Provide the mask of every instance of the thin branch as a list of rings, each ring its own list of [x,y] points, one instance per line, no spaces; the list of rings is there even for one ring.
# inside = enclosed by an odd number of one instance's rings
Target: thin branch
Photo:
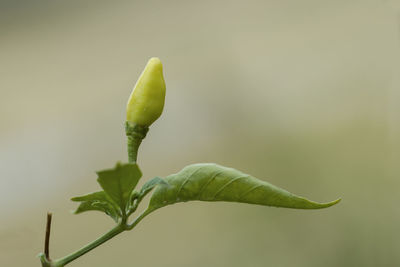
[[[66,256],[62,258],[57,260],[53,260],[51,266],[58,267],[62,267],[74,260],[85,254],[93,249],[107,241],[125,230],[125,229],[122,224],[118,224],[112,229],[104,235],[102,236],[73,253]]]
[[[52,217],[52,213],[48,212],[47,215],[46,233],[45,238],[44,252],[47,259],[48,260],[50,259],[49,254],[49,249],[50,235],[51,225]]]

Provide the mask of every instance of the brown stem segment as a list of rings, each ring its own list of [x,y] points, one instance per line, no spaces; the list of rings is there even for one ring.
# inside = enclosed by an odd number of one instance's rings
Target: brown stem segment
[[[47,215],[46,231],[45,238],[44,252],[47,259],[48,260],[50,259],[49,252],[49,251],[50,233],[51,229],[52,213],[48,212]]]

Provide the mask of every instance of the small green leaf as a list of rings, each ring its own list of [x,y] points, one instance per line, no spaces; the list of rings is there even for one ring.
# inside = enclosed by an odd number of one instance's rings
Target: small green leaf
[[[125,207],[130,197],[131,193],[136,186],[142,174],[137,164],[133,163],[129,163],[123,164],[118,163],[115,168],[101,171],[97,172],[98,176],[97,180],[101,186],[110,198],[119,206],[122,211],[125,211]]]
[[[168,186],[168,183],[163,179],[159,177],[155,177],[144,184],[141,189],[140,192],[135,191],[137,190],[132,191],[132,193],[129,200],[129,204],[127,206],[127,214],[129,214],[135,211],[138,205],[147,194],[154,188],[158,185]]]
[[[234,169],[221,166],[214,164],[206,163],[204,164],[195,164],[187,166],[178,173],[166,177],[165,180],[171,186],[167,187],[157,187],[152,196],[146,213],[148,213],[162,207],[176,203],[195,200],[206,201],[220,201],[237,202],[270,206],[303,209],[317,209],[329,207],[339,202],[341,199],[326,203],[317,203],[295,195],[285,190]]]
[[[155,186],[160,185],[168,186],[169,184],[163,179],[159,177],[154,177],[154,178],[146,182],[142,187],[140,193],[141,196],[144,196],[152,190]]]
[[[104,191],[100,191],[86,195],[72,198],[71,201],[81,202],[77,209],[76,209],[74,213],[77,214],[87,211],[94,210],[104,212],[112,218],[116,222],[118,222],[118,219],[121,217],[119,209],[107,195]]]

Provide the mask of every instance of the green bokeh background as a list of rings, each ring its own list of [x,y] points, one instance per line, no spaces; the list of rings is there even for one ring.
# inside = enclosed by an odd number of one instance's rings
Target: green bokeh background
[[[134,84],[149,57],[158,56],[163,61],[167,95],[164,113],[152,127],[141,148],[139,162],[145,175],[142,182],[157,175],[165,176],[195,162],[214,162],[239,169],[295,193],[321,202],[344,198],[339,205],[325,210],[311,211],[280,209],[229,203],[186,203],[163,208],[147,218],[133,231],[119,236],[71,264],[77,267],[89,266],[196,267],[206,266],[253,267],[276,266],[400,266],[400,213],[399,208],[400,140],[400,42],[399,1],[207,1],[0,1],[0,266],[40,266],[36,254],[42,251],[46,211],[54,212],[50,254],[56,258],[69,253],[100,235],[113,225],[110,219],[96,212],[76,216],[69,213],[77,206],[68,198],[98,189],[95,171],[113,166],[117,160],[127,161],[123,128],[125,104]]]

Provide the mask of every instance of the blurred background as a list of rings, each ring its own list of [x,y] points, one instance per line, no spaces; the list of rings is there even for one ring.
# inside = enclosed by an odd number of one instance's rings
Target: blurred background
[[[52,258],[58,258],[77,249],[107,231],[113,224],[112,220],[97,211],[75,216],[70,213],[77,205],[70,201],[70,197],[98,190],[95,171],[111,167],[119,160],[127,161],[124,130],[125,106],[133,85],[150,57],[157,56],[163,61],[167,92],[164,114],[152,127],[141,147],[139,163],[144,173],[143,181],[156,176],[164,176],[178,171],[185,165],[198,162],[214,162],[235,168],[316,201],[330,201],[342,196],[341,204],[325,210],[311,211],[270,208],[243,204],[194,202],[165,207],[143,220],[134,231],[119,236],[76,261],[70,266],[172,266],[176,267],[225,266],[233,267],[300,266],[400,266],[399,162],[400,158],[400,52],[400,5],[398,1],[259,1],[255,0],[241,1],[30,1],[0,0],[0,266],[40,266],[36,256],[43,248],[46,211],[54,212],[50,251]]]

